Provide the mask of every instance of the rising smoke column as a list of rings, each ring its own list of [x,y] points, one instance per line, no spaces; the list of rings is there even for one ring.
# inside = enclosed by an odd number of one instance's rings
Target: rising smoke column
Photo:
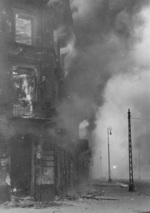
[[[113,129],[113,134],[111,139],[113,144],[112,151],[112,159],[115,170],[116,168],[115,175],[122,175],[127,173],[123,171],[128,167],[127,154],[127,110],[131,106],[137,112],[133,99],[139,99],[136,92],[138,86],[143,87],[140,83],[135,83],[138,77],[138,73],[140,72],[140,66],[137,66],[138,57],[137,55],[139,51],[135,49],[140,47],[136,44],[140,44],[140,39],[138,33],[145,22],[142,18],[143,7],[150,2],[146,0],[142,1],[136,0],[137,1],[113,0],[108,1],[98,0],[70,0],[74,21],[74,29],[76,37],[76,57],[71,61],[70,66],[69,73],[66,78],[67,87],[71,101],[71,105],[67,106],[70,110],[74,109],[68,120],[73,120],[76,126],[82,117],[82,121],[86,118],[90,123],[88,128],[94,128],[94,123],[97,127],[93,135],[96,140],[95,149],[99,151],[95,156],[95,163],[99,158],[100,149],[102,149],[104,173],[107,176],[107,162],[106,131],[107,127],[111,125]],[[133,95],[129,98],[126,98],[127,94],[131,94],[130,90],[134,89]],[[83,111],[83,105],[86,110],[86,116]],[[142,83],[146,78],[146,73],[143,77]],[[123,164],[117,165],[118,161],[123,162]],[[73,107],[77,105],[77,99],[79,103],[79,107]],[[95,113],[97,112],[96,117],[97,121],[95,122]],[[123,124],[119,131],[120,123]],[[97,162],[94,168],[98,168]],[[113,161],[113,156],[118,156],[114,159]],[[118,169],[122,166],[122,170]],[[120,138],[122,139],[120,143]]]
[[[128,163],[127,158],[128,154],[127,145],[127,110],[129,106],[139,117],[139,111],[135,103],[138,102],[140,94],[145,94],[147,89],[146,84],[145,89],[137,90],[137,88],[141,88],[147,78],[145,69],[141,73],[141,67],[143,67],[138,58],[140,58],[140,42],[144,38],[139,36],[140,29],[142,32],[145,21],[141,12],[150,1],[144,0],[128,0],[70,0],[74,24],[75,41],[71,47],[71,56],[67,68],[67,73],[65,80],[67,99],[58,107],[59,117],[59,126],[66,129],[71,140],[77,140],[79,132],[78,131],[80,123],[85,120],[89,123],[88,130],[93,131],[96,124],[96,128],[93,134],[93,140],[91,140],[93,147],[93,153],[96,149],[94,160],[94,173],[96,178],[99,174],[95,172],[95,167],[97,171],[98,166],[100,150],[103,158],[103,172],[106,177],[107,173],[107,145],[106,130],[108,126],[112,126],[113,135],[111,137],[111,159],[114,166],[114,175],[127,175]],[[63,53],[70,48],[69,41],[61,51]],[[140,75],[142,75],[142,81],[138,80]],[[138,143],[134,148],[138,150]],[[138,129],[140,124],[136,124]]]
[[[97,116],[97,126],[95,133],[97,144],[96,146],[98,151],[95,156],[95,163],[99,157],[100,148],[103,154],[103,162],[105,162],[103,166],[104,174],[107,175],[107,138],[106,131],[108,126],[112,126],[113,130],[113,134],[110,139],[111,143],[111,168],[113,177],[128,177],[128,148],[127,115],[127,109],[131,107],[133,120],[132,121],[133,154],[134,164],[134,176],[137,177],[141,176],[144,178],[149,178],[150,160],[149,156],[150,148],[149,136],[150,124],[150,114],[149,110],[150,102],[150,93],[149,89],[150,77],[150,67],[149,58],[150,54],[149,50],[150,46],[150,41],[149,37],[150,33],[150,3],[145,7],[143,8],[134,15],[132,19],[135,23],[133,27],[133,33],[131,39],[133,40],[132,47],[127,53],[126,57],[130,59],[130,66],[127,64],[124,70],[126,72],[116,74],[108,80],[103,94],[105,102],[99,109]],[[139,165],[141,170],[141,174],[139,174]]]

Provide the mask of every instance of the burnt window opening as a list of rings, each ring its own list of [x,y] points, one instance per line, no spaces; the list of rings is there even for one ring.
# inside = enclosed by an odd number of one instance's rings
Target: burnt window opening
[[[33,17],[27,14],[19,12],[16,12],[15,15],[15,42],[24,44],[29,45],[33,45]]]
[[[36,97],[36,71],[32,68],[29,67],[13,66],[13,81],[14,95],[14,99],[13,112],[14,116],[26,116],[30,117],[34,115],[34,104]]]

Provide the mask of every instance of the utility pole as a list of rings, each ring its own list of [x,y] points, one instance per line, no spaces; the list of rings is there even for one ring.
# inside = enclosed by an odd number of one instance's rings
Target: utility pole
[[[133,167],[132,152],[132,147],[131,132],[131,113],[129,108],[128,111],[128,139],[129,145],[128,143],[129,147],[129,191],[133,192],[134,191],[135,191],[134,183],[133,174]]]
[[[112,134],[111,129],[111,127],[109,127],[107,128],[107,132],[108,146],[108,177],[109,175],[108,181],[111,182],[112,182],[111,175],[110,162],[110,150],[109,139],[109,135],[111,135]]]

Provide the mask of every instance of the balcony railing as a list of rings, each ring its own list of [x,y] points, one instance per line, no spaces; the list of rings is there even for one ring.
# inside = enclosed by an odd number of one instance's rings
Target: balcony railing
[[[41,103],[37,102],[35,103],[31,103],[23,101],[18,101],[13,104],[13,110],[12,117],[27,118],[50,118],[56,114],[56,112],[54,104],[47,102],[49,103]]]
[[[34,113],[35,115],[33,104],[25,102],[16,102],[18,103],[14,103],[13,106],[13,116],[18,117],[34,117]]]

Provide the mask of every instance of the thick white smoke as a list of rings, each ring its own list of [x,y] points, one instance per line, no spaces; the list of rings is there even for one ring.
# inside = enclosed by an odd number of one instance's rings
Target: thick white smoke
[[[74,57],[75,59],[76,53],[76,47],[75,49],[76,38],[73,32],[72,31],[70,38],[67,42],[66,46],[61,48],[60,51],[61,56],[64,56],[64,64],[65,64],[64,66],[65,76],[68,75],[69,70],[71,63],[73,59]]]
[[[149,70],[150,64],[150,7],[145,7],[147,8],[143,9],[139,15],[139,20],[141,16],[142,18],[143,24],[136,29],[135,34],[136,38],[138,38],[139,42],[135,45],[134,52],[136,63],[138,63],[139,66],[147,66]]]
[[[83,120],[79,125],[79,139],[87,139],[88,138],[88,134],[87,127],[89,126],[89,122],[87,120]]]
[[[138,0],[134,1],[120,0],[70,0],[74,21],[74,31],[77,37],[71,36],[64,45],[61,50],[61,55],[65,57],[65,67],[67,71],[66,79],[69,96],[69,100],[62,104],[58,110],[62,122],[61,126],[65,127],[71,139],[77,139],[79,135],[78,128],[81,122],[86,119],[90,123],[86,130],[91,131],[95,127],[93,123],[95,112],[100,105],[97,115],[96,128],[93,134],[93,142],[95,138],[93,174],[94,177],[102,176],[99,172],[103,170],[103,177],[108,175],[107,134],[107,127],[112,126],[112,135],[110,135],[110,149],[112,177],[128,177],[128,128],[127,114],[128,108],[131,108],[132,115],[143,118],[139,120],[132,120],[133,153],[136,176],[138,175],[138,155],[140,149],[141,155],[142,172],[147,175],[144,171],[148,171],[149,163],[149,154],[150,146],[148,140],[149,136],[149,120],[141,120],[149,115],[149,82],[150,78],[149,71],[149,51],[150,47],[149,36],[150,23],[149,14],[150,8],[141,9],[147,2],[147,0],[142,1]],[[64,37],[64,30],[58,30],[60,37]],[[81,136],[85,138],[86,132],[80,130]],[[102,158],[102,162],[100,163],[100,154]],[[103,168],[99,168],[101,164]]]
[[[132,114],[132,118],[141,118],[139,119],[132,119],[132,131],[133,151],[134,167],[135,177],[139,177],[139,165],[141,168],[141,177],[148,178],[150,174],[150,159],[149,155],[150,149],[149,135],[150,129],[150,65],[150,4],[140,12],[135,18],[139,24],[134,31],[133,39],[134,41],[134,45],[127,55],[130,62],[130,67],[126,63],[127,70],[123,74],[121,69],[120,73],[116,74],[108,81],[103,95],[105,102],[103,106],[98,109],[97,116],[97,125],[94,134],[96,140],[93,173],[95,177],[100,177],[96,169],[100,166],[100,153],[101,151],[103,162],[103,173],[105,177],[108,177],[108,157],[107,150],[108,152],[107,143],[107,127],[112,126],[112,135],[110,135],[110,150],[111,166],[112,178],[119,177],[128,177],[128,127],[127,112],[130,107]],[[141,154],[140,160],[140,166],[139,164],[139,153]]]
[[[81,18],[87,18],[87,17],[92,15],[97,7],[102,1],[103,0],[70,0],[72,11],[73,9],[73,17],[75,20],[79,20],[77,19],[81,20]]]

